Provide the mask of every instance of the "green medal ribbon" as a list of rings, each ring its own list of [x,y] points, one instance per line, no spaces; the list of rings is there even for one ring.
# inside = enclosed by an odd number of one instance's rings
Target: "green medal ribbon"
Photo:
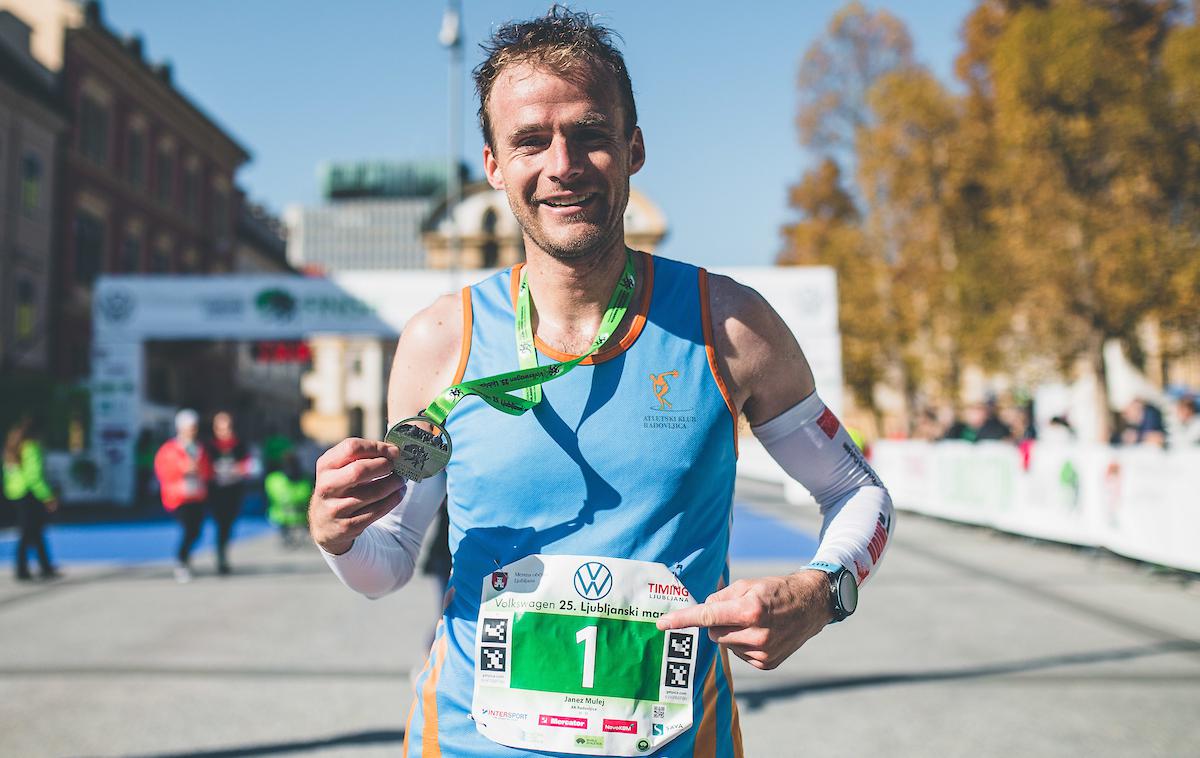
[[[627,249],[624,269],[612,294],[597,334],[587,352],[571,360],[543,366],[538,365],[532,326],[532,302],[525,269],[521,274],[516,311],[516,341],[520,369],[489,377],[461,382],[446,389],[420,414],[397,423],[385,434],[385,441],[399,447],[400,455],[392,461],[392,469],[397,475],[412,481],[419,481],[437,474],[448,464],[452,449],[450,437],[444,426],[446,419],[457,403],[469,395],[476,395],[492,407],[511,415],[520,415],[537,405],[542,399],[541,385],[568,372],[603,346],[624,319],[636,284],[632,253]],[[521,395],[510,394],[517,390],[523,390]]]
[[[446,389],[433,401],[421,415],[441,427],[456,404],[469,395],[476,395],[496,409],[515,416],[521,414],[540,403],[542,396],[541,385],[567,373],[602,347],[612,335],[625,317],[636,283],[632,254],[627,249],[624,269],[612,294],[597,334],[587,352],[571,360],[539,366],[534,341],[532,326],[532,299],[530,295],[526,269],[522,269],[516,308],[516,342],[520,369],[488,377],[461,382]],[[525,390],[520,396],[509,393],[516,390]]]

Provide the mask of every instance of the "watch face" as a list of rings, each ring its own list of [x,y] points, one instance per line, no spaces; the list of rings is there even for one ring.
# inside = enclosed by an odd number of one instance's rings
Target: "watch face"
[[[840,575],[838,583],[838,597],[839,603],[847,615],[852,614],[856,609],[858,598],[858,591],[857,584],[853,576],[850,572],[846,571]]]

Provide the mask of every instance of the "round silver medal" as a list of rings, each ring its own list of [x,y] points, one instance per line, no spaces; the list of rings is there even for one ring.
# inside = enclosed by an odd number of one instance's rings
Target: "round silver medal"
[[[392,469],[398,475],[410,481],[420,481],[441,472],[446,466],[451,456],[452,445],[448,432],[425,416],[414,416],[399,422],[391,427],[383,440],[399,448],[400,454],[392,463]]]

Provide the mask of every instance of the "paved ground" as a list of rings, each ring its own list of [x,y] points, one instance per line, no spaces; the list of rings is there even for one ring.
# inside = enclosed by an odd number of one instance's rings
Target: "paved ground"
[[[820,635],[776,672],[758,672],[734,661],[747,754],[751,756],[1148,756],[1200,756],[1200,585],[1114,558],[904,515],[881,575],[866,588],[858,615]],[[268,534],[235,545],[236,576],[213,577],[210,556],[200,556],[197,582],[175,585],[168,564],[67,564],[68,580],[50,585],[16,585],[6,570],[0,579],[0,756],[397,756],[409,700],[409,672],[420,665],[436,602],[432,583],[421,581],[385,601],[368,602],[341,588],[312,550],[286,551]],[[776,489],[746,484],[738,497],[751,508],[738,515],[734,571],[739,577],[779,571],[803,562],[817,524],[813,512],[784,505]],[[793,537],[797,554],[786,555]]]

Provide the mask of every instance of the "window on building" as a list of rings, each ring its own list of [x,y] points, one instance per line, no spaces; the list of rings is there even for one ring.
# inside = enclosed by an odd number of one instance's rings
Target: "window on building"
[[[36,332],[37,289],[34,281],[25,275],[17,279],[15,285],[13,319],[13,331],[14,341],[19,349],[27,349],[35,342]]]
[[[196,249],[189,247],[183,253],[181,257],[181,270],[185,273],[194,273],[199,271],[200,267],[200,258]]]
[[[168,244],[160,240],[151,251],[148,268],[151,273],[169,273],[171,270],[171,252]]]
[[[108,164],[108,154],[109,113],[107,108],[89,95],[83,94],[80,100],[79,120],[80,150],[84,156],[102,165]]]
[[[27,153],[22,160],[21,187],[21,206],[25,217],[33,217],[41,205],[41,191],[43,169],[40,157],[34,153]]]
[[[199,171],[194,167],[190,167],[185,171],[183,179],[183,211],[189,219],[196,219],[198,215],[199,183]]]
[[[492,268],[496,266],[499,258],[499,245],[496,235],[497,215],[494,209],[489,208],[483,216],[481,225],[484,238],[481,248],[482,268]]]
[[[130,128],[127,135],[126,154],[126,178],[134,187],[141,189],[145,187],[146,181],[146,141],[144,129],[139,128]]]
[[[81,209],[76,212],[75,227],[75,281],[89,286],[103,269],[105,224],[103,219],[85,210]]]
[[[122,244],[120,253],[119,270],[123,272],[132,273],[140,272],[141,266],[141,242],[138,237],[131,235],[125,238]]]
[[[211,229],[215,238],[222,239],[228,237],[230,226],[229,212],[230,214],[228,191],[222,188],[214,188],[212,198],[212,208]]]
[[[159,202],[165,205],[170,205],[173,199],[174,189],[174,175],[175,171],[173,155],[167,148],[159,151],[157,158],[157,169],[156,173],[157,195]]]

